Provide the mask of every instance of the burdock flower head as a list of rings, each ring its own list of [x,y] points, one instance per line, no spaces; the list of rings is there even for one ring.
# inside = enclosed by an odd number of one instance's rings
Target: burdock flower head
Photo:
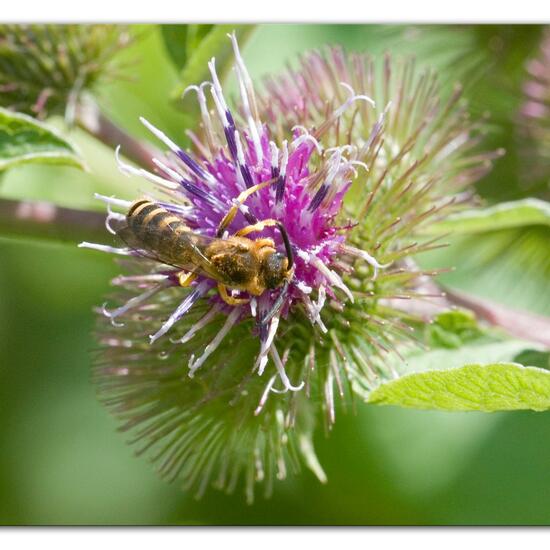
[[[113,281],[119,290],[102,309],[100,332],[101,349],[95,372],[102,399],[135,435],[135,441],[159,463],[161,473],[201,492],[211,483],[230,491],[244,474],[248,498],[252,498],[254,481],[263,481],[268,494],[274,477],[282,478],[303,461],[323,480],[324,474],[314,455],[311,440],[317,406],[321,408],[330,427],[335,417],[334,394],[353,396],[398,373],[385,355],[399,352],[399,343],[409,337],[411,329],[404,321],[422,321],[394,305],[395,299],[415,297],[414,281],[426,274],[411,266],[409,255],[435,245],[411,240],[414,228],[461,201],[445,196],[437,174],[425,175],[411,151],[425,126],[435,133],[436,148],[424,154],[439,164],[458,151],[469,151],[471,127],[459,128],[453,103],[442,114],[432,99],[434,82],[415,83],[407,71],[395,104],[407,101],[408,86],[416,86],[413,95],[436,121],[417,128],[413,112],[404,113],[411,135],[404,129],[384,140],[384,126],[397,127],[387,100],[378,112],[362,81],[346,77],[338,57],[317,67],[306,65],[293,84],[284,78],[259,97],[232,36],[240,101],[237,111],[229,109],[212,60],[209,65],[212,80],[190,88],[187,93],[196,93],[202,117],[198,132],[188,132],[194,149],[187,152],[145,119],[143,123],[169,149],[164,158],[153,159],[158,169],[154,174],[118,161],[122,172],[141,175],[156,186],[157,194],[129,202],[101,196],[108,204],[107,228],[121,239],[123,246],[82,245],[121,255],[126,273]],[[481,155],[470,162],[480,175],[487,159]],[[476,177],[469,175],[455,183],[458,190]],[[452,119],[449,127],[436,120],[444,113]]]
[[[545,196],[549,195],[550,159],[550,32],[548,28],[543,36],[538,57],[529,61],[527,65],[528,77],[523,87],[524,95],[524,100],[521,106],[519,119],[520,141],[521,145],[520,150],[524,157],[525,161],[522,165],[527,167],[523,179],[540,188]]]
[[[76,106],[78,97],[85,91],[93,87],[98,80],[116,76],[118,70],[112,59],[115,54],[129,43],[130,36],[124,27],[112,25],[0,25],[0,105],[5,107],[41,118],[57,114],[65,115]]]

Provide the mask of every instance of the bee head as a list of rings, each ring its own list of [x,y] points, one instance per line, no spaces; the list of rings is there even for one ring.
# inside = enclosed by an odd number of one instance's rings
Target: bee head
[[[291,273],[287,256],[284,254],[276,251],[264,256],[261,268],[261,276],[266,289],[274,289],[279,287],[285,282],[283,281],[290,279]]]

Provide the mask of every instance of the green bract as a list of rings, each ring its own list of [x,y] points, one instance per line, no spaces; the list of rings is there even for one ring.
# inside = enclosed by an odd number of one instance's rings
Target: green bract
[[[113,25],[0,25],[0,106],[42,118],[55,114],[65,114],[67,110],[74,110],[78,97],[82,92],[91,88],[102,78],[113,78],[116,74],[116,67],[112,62],[113,55],[128,43],[130,37],[124,27]]]
[[[223,161],[207,162],[213,180],[208,197],[242,171],[256,169],[257,151],[253,157],[254,135],[274,135],[283,152],[266,149],[262,155],[270,174],[281,165],[295,172],[293,178],[316,191],[317,206],[297,205],[279,217],[297,228],[302,216],[337,194],[346,192],[343,211],[325,214],[336,225],[343,252],[334,265],[314,264],[331,284],[305,291],[308,299],[279,316],[269,344],[277,348],[285,378],[294,384],[280,384],[273,364],[263,375],[254,364],[271,330],[254,324],[255,313],[235,324],[234,310],[224,308],[210,316],[215,295],[206,295],[178,317],[174,313],[195,290],[153,288],[145,278],[159,268],[130,258],[123,259],[124,273],[113,282],[118,287],[100,313],[99,340],[101,347],[94,373],[102,401],[121,422],[139,451],[156,463],[160,474],[201,495],[209,485],[231,492],[242,481],[250,501],[257,483],[269,494],[275,479],[281,479],[305,463],[323,481],[324,475],[313,452],[312,435],[317,419],[322,416],[327,432],[334,425],[341,406],[350,408],[402,374],[413,351],[430,344],[453,350],[484,335],[468,312],[443,313],[427,335],[424,327],[447,305],[431,279],[439,270],[423,270],[417,267],[415,255],[441,246],[439,239],[423,239],[419,230],[464,208],[472,196],[471,185],[490,170],[491,160],[502,153],[478,153],[483,131],[481,122],[470,122],[458,88],[450,95],[441,92],[434,71],[417,71],[414,60],[375,59],[334,48],[322,55],[316,52],[304,55],[300,70],[268,79],[264,87],[254,87],[236,50],[242,105],[225,106],[217,79],[193,89],[201,107],[201,124],[194,128],[194,163],[158,130],[154,131],[178,156],[185,186],[195,209],[206,199],[186,182],[204,186],[202,162],[209,147],[217,153],[226,139],[229,146]],[[321,235],[295,248],[297,262],[314,262]],[[205,357],[199,370],[189,372],[196,357]],[[87,243],[88,247],[126,254],[122,251]],[[214,107],[206,102],[212,92],[216,101]],[[210,205],[201,219],[213,216]],[[300,148],[308,151],[298,163]],[[312,78],[319,85],[313,90],[309,84]],[[343,160],[352,169],[341,170]],[[312,231],[304,226],[301,237]],[[344,177],[346,186],[335,186]],[[164,173],[173,180],[174,170]]]

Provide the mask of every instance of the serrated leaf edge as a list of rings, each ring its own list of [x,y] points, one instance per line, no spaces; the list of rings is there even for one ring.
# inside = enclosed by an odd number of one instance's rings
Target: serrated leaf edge
[[[511,367],[515,369],[527,370],[531,372],[537,372],[546,376],[550,377],[550,371],[539,367],[531,366],[526,366],[516,362],[500,362],[498,363],[469,363],[450,369],[433,369],[429,371],[416,371],[408,373],[391,380],[385,381],[370,392],[366,397],[365,402],[374,405],[387,405],[400,406],[396,403],[386,403],[375,400],[376,394],[381,388],[390,384],[410,378],[414,376],[426,376],[433,372],[443,373],[450,373],[470,367],[489,367],[493,366],[506,367]],[[539,409],[528,408],[524,409],[501,409],[504,410],[548,410],[546,409]],[[425,410],[444,410],[435,406],[433,409],[422,409]],[[405,408],[416,408],[408,406],[404,405]],[[457,409],[447,409],[454,412]],[[480,413],[485,409],[479,409]],[[497,410],[493,410],[492,412],[497,412]],[[484,412],[490,412],[486,410]]]

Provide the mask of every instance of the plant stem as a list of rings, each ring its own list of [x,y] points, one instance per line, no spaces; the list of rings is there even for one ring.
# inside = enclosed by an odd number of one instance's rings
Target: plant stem
[[[42,202],[0,199],[0,234],[4,237],[23,237],[35,239],[61,242],[76,243],[83,241],[105,241],[106,234],[105,225],[105,214],[56,206],[52,203]]]
[[[4,237],[19,237],[76,244],[82,241],[97,242],[105,241],[106,234],[105,225],[105,214],[62,207],[46,202],[0,199],[0,234]],[[462,292],[445,288],[445,299],[452,304],[470,309],[480,318],[495,326],[500,327],[513,336],[541,344],[550,347],[550,318],[543,316],[515,309],[478,297]]]
[[[159,157],[161,154],[158,149],[146,142],[141,141],[133,137],[103,114],[95,102],[88,98],[77,105],[75,116],[75,121],[78,126],[103,143],[113,149],[120,145],[122,154],[143,168],[152,171],[156,171],[156,166],[152,161],[152,157]]]
[[[524,311],[518,310],[484,299],[455,290],[446,289],[445,290],[447,299],[454,304],[470,309],[479,317],[491,324],[502,328],[510,334],[516,337],[538,343],[550,347],[550,318],[540,315],[529,313]]]

